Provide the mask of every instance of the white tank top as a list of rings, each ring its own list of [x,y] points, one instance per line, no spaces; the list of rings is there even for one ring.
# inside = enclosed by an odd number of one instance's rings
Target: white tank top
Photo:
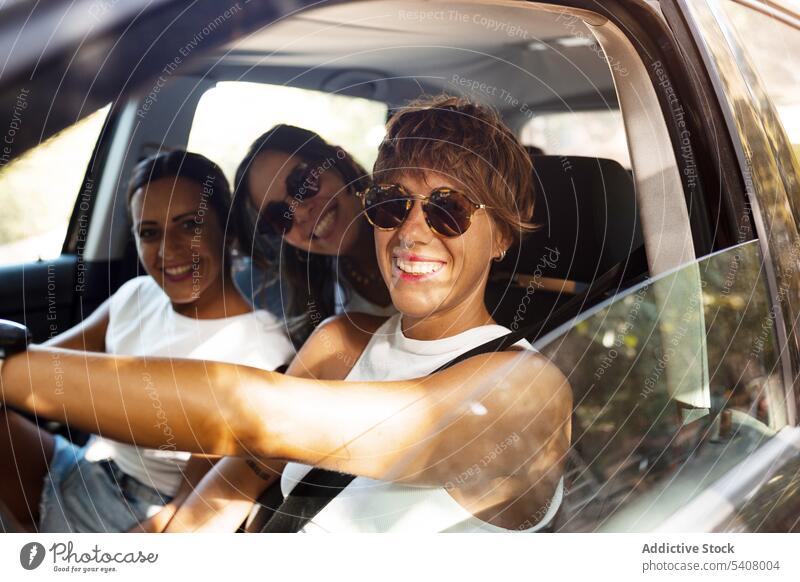
[[[141,276],[125,283],[111,298],[109,320],[105,341],[107,353],[122,355],[196,359],[233,363],[271,370],[289,362],[296,354],[282,323],[274,315],[261,310],[226,318],[202,320],[184,316],[175,312],[168,297],[150,276]],[[169,418],[158,414],[158,394],[143,377],[142,390],[147,391],[163,427],[166,444],[164,450],[139,447],[94,435],[86,450],[86,458],[91,461],[111,457],[123,472],[167,495],[174,496],[182,482],[183,470],[191,454],[169,448],[170,437]]]
[[[510,531],[481,521],[463,508],[444,488],[418,487],[365,478],[357,477],[300,531],[305,533],[330,532],[399,532],[414,533],[437,532],[505,532]],[[487,325],[471,329],[451,337],[430,341],[415,340],[405,337],[401,329],[401,315],[397,314],[388,319],[375,333],[346,379],[354,381],[374,380],[379,381],[411,379],[428,375],[460,354],[509,332],[507,328],[497,325]],[[306,464],[288,463],[282,475],[281,487],[286,497],[312,468]],[[545,515],[537,525],[524,531],[531,532],[545,527],[552,519],[560,505],[563,494],[563,480],[561,481]],[[522,340],[515,345],[534,350],[528,341]]]
[[[354,287],[347,282],[343,277],[340,277],[334,287],[334,295],[335,313],[339,314],[347,312],[352,313],[360,312],[372,315],[390,317],[398,312],[392,303],[386,306],[381,306],[368,300],[356,291]]]

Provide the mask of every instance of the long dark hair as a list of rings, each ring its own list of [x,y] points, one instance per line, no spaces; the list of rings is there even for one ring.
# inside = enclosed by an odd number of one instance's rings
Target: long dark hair
[[[241,242],[243,252],[251,254],[253,262],[266,276],[265,285],[280,290],[282,298],[282,316],[296,345],[302,344],[316,325],[335,313],[335,262],[337,257],[305,252],[282,241],[281,235],[258,234],[256,209],[252,206],[248,178],[250,169],[256,157],[265,152],[276,151],[295,156],[310,165],[325,165],[336,170],[349,190],[353,193],[365,188],[368,180],[367,172],[342,148],[328,143],[316,133],[299,127],[282,124],[274,127],[255,140],[238,166],[235,177],[232,210],[232,220]]]
[[[128,186],[127,199],[129,212],[133,195],[140,189],[146,188],[149,183],[164,178],[173,178],[182,177],[196,182],[201,189],[208,206],[216,215],[221,229],[225,229],[226,223],[231,212],[232,199],[229,184],[221,168],[214,162],[202,155],[184,150],[174,150],[153,155],[140,161],[133,169]],[[225,239],[224,266],[230,269],[230,255],[237,238],[229,231]]]

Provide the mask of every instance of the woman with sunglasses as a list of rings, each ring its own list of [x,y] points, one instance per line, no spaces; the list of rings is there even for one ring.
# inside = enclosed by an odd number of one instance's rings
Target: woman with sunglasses
[[[399,314],[386,319],[363,315],[334,318],[317,328],[284,375],[223,364],[211,364],[147,362],[151,380],[159,386],[163,408],[174,418],[172,432],[183,448],[219,454],[290,461],[280,476],[283,492],[289,495],[313,465],[358,476],[305,527],[303,531],[537,531],[551,523],[562,495],[561,476],[570,436],[571,390],[563,375],[524,341],[511,351],[476,356],[432,375],[443,363],[509,331],[495,324],[482,302],[491,263],[516,242],[533,211],[530,159],[512,133],[487,109],[454,98],[442,97],[412,104],[391,120],[375,166],[376,183],[360,197],[375,231],[376,259]],[[58,395],[46,367],[53,351],[37,348],[11,357],[1,370],[6,401],[46,416],[65,416],[81,428],[104,429],[154,446],[162,440],[136,384],[142,365],[140,361],[60,352],[68,387]],[[202,397],[187,398],[206,374],[223,404],[213,409]],[[103,392],[97,415],[79,405],[95,390]],[[121,390],[106,389],[105,379],[121,374]]]
[[[232,216],[246,257],[240,260],[235,281],[242,293],[254,303],[282,317],[294,344],[299,347],[304,343],[315,326],[336,313],[349,312],[390,315],[396,312],[377,266],[372,228],[364,218],[358,193],[368,185],[367,173],[344,149],[327,143],[315,132],[281,123],[254,140],[236,171]],[[196,530],[204,523],[209,530],[236,529],[249,511],[253,501],[280,474],[282,463],[261,467],[237,458],[225,459],[214,474],[212,494],[193,494],[180,505],[173,503],[137,527],[135,531],[179,531]]]
[[[314,132],[289,125],[277,125],[254,141],[236,171],[233,218],[242,237],[245,255],[252,257],[252,266],[238,282],[244,294],[284,316],[295,344],[300,347],[315,326],[325,319],[344,310],[386,315],[395,313],[388,291],[377,269],[372,230],[361,215],[360,201],[355,194],[367,185],[367,173],[344,149],[329,144]]]

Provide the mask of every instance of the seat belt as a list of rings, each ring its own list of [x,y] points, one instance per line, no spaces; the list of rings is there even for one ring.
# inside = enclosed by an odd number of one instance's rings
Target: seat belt
[[[292,491],[276,509],[266,509],[274,513],[266,521],[260,529],[260,533],[297,533],[304,527],[356,478],[355,476],[319,468],[314,468],[301,480]],[[594,280],[585,292],[575,296],[565,303],[554,313],[552,318],[548,318],[480,345],[460,355],[436,369],[433,373],[437,373],[474,356],[505,350],[525,338],[534,343],[546,325],[555,322],[555,326],[561,325],[576,316],[585,303],[591,304],[608,290],[624,281],[625,275],[634,267],[639,268],[644,262],[646,271],[646,258],[643,246]]]
[[[272,515],[260,529],[260,533],[297,533],[304,527],[356,478],[355,476],[318,468],[314,468],[304,477],[300,481],[278,507],[272,511]]]
[[[247,531],[259,531],[263,533],[297,533],[304,527],[356,478],[355,476],[319,468],[314,468],[304,477],[299,482],[292,491],[277,508],[274,508],[274,489],[278,484],[264,492],[258,501],[263,507],[256,516]],[[502,350],[525,337],[526,329],[506,335],[486,343],[471,350],[438,368],[434,373],[441,371],[463,360],[475,355]],[[271,513],[271,518],[263,515]]]

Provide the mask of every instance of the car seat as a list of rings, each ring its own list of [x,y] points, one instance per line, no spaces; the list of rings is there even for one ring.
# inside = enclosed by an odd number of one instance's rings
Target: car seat
[[[628,258],[643,247],[633,180],[628,172],[617,162],[609,159],[573,156],[532,155],[536,201],[533,221],[540,228],[524,237],[520,245],[509,250],[504,260],[493,266],[486,295],[487,307],[497,322],[514,330],[547,318],[572,297],[586,290],[595,280],[618,264],[626,265]],[[639,261],[625,279],[642,275],[643,261]]]

